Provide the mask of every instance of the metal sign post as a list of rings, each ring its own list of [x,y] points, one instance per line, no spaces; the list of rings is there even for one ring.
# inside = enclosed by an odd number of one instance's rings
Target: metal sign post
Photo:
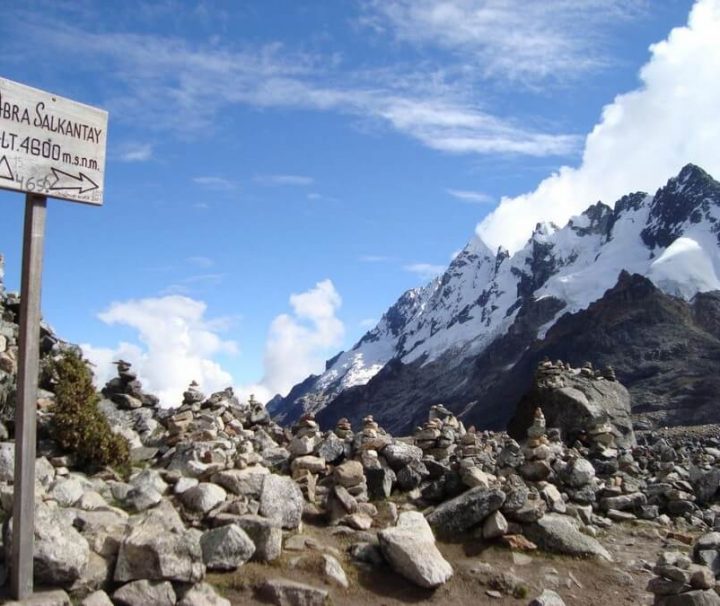
[[[10,568],[12,597],[22,600],[30,597],[33,592],[34,508],[37,390],[38,386],[41,283],[47,196],[95,205],[103,204],[105,160],[108,112],[0,78],[0,188],[26,193],[21,286],[19,351],[15,427],[15,456],[12,548]]]

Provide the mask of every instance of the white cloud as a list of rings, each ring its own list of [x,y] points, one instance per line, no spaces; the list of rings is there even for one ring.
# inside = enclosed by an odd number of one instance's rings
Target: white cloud
[[[608,65],[604,34],[621,20],[629,20],[641,13],[646,0],[545,0],[538,2],[523,0],[382,0],[372,0],[367,4],[363,21],[379,31],[391,30],[399,40],[419,45],[430,45],[450,51],[487,77],[529,83],[560,79]]]
[[[311,177],[299,175],[288,175],[278,174],[276,175],[262,175],[255,178],[256,182],[269,186],[309,186],[314,184],[314,179]]]
[[[208,189],[218,191],[229,191],[236,188],[236,183],[226,178],[215,176],[199,176],[193,178],[193,182]]]
[[[414,264],[410,264],[403,267],[406,271],[413,273],[419,277],[424,281],[428,281],[436,277],[441,274],[446,270],[446,266],[424,263],[416,263]]]
[[[236,50],[222,46],[191,43],[179,38],[107,32],[97,33],[59,22],[45,23],[40,17],[28,22],[19,18],[43,45],[35,45],[35,52],[92,57],[97,68],[120,89],[107,103],[116,119],[154,130],[170,131],[180,135],[206,136],[218,128],[220,114],[235,105],[268,108],[307,109],[336,112],[389,127],[433,149],[450,153],[473,154],[504,153],[536,156],[563,155],[576,152],[578,140],[573,134],[545,132],[493,114],[482,97],[482,87],[477,85],[478,71],[463,64],[436,67],[420,62],[417,66],[400,65],[368,70],[341,70],[336,57],[289,52],[279,44],[268,44]],[[227,181],[206,177],[206,185],[225,190]],[[503,79],[502,69],[491,76]]]
[[[720,0],[699,0],[692,9],[687,26],[675,28],[664,41],[651,46],[651,59],[640,71],[641,86],[633,91],[619,96],[603,110],[601,120],[587,137],[580,166],[576,168],[566,166],[546,179],[532,192],[513,198],[503,198],[498,208],[478,226],[477,231],[490,247],[502,245],[513,251],[523,246],[537,221],[552,221],[561,225],[599,199],[611,204],[623,195],[632,191],[643,190],[651,193],[688,162],[698,164],[717,177],[720,173],[720,121],[718,114],[720,95]]]
[[[493,197],[483,192],[463,190],[447,189],[448,194],[463,202],[475,204],[489,204],[495,201]]]
[[[325,280],[318,283],[310,290],[289,296],[293,314],[279,314],[271,324],[265,348],[264,361],[264,376],[259,385],[248,386],[243,391],[253,390],[263,398],[279,393],[286,395],[293,385],[306,378],[309,374],[321,372],[326,358],[335,353],[337,348],[341,345],[344,334],[344,325],[336,315],[342,301],[331,280]]]
[[[98,316],[105,324],[126,326],[137,330],[140,345],[124,342],[113,348],[99,348],[83,344],[84,353],[96,366],[97,383],[101,385],[116,373],[110,362],[121,357],[132,363],[137,370],[147,392],[157,394],[165,406],[176,406],[180,404],[183,392],[192,380],[196,380],[207,394],[234,384],[232,376],[213,359],[218,354],[232,354],[237,352],[237,345],[232,341],[223,339],[219,333],[227,323],[225,319],[209,320],[205,317],[207,307],[204,302],[177,295],[155,298],[150,298],[113,303]]]
[[[120,157],[121,161],[126,162],[142,162],[150,160],[153,155],[153,145],[145,143],[147,144],[130,144],[126,145],[121,148]]]
[[[378,321],[376,318],[367,318],[360,321],[359,324],[360,327],[365,329],[369,329],[373,328],[377,325]]]

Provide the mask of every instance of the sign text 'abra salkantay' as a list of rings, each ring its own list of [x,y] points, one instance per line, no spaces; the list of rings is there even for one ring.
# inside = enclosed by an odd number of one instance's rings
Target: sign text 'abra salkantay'
[[[104,178],[108,115],[105,111],[4,79],[0,77],[0,188],[97,205],[103,204]]]

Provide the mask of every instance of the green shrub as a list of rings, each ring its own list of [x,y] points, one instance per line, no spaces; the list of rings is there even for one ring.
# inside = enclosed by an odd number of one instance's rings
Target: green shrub
[[[92,382],[92,374],[78,353],[70,351],[65,353],[54,362],[53,369],[55,384],[55,400],[52,430],[53,437],[63,449],[73,454],[78,467],[87,471],[93,471],[105,466],[111,466],[126,475],[130,468],[129,444],[125,438],[112,432],[109,423],[97,406],[99,399]]]

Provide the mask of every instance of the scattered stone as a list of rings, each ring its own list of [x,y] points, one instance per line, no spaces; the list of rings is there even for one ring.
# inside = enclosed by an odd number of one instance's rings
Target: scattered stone
[[[505,495],[501,490],[484,488],[479,486],[468,491],[440,505],[431,513],[427,517],[429,524],[441,538],[450,538],[460,536],[481,522],[492,513],[500,509],[505,500]]]
[[[259,588],[258,592],[260,597],[277,606],[326,606],[329,595],[327,590],[296,582],[283,579],[272,579],[267,581]]]
[[[251,558],[255,551],[255,546],[253,542],[243,529],[238,524],[231,524],[215,529],[209,530],[202,534],[200,542],[202,550],[203,561],[209,570],[220,571],[227,571],[234,570],[241,566]]]
[[[114,602],[120,606],[146,606],[150,604],[154,606],[175,606],[176,600],[176,596],[171,583],[167,581],[150,581],[144,579],[131,582],[119,588],[113,595]]]
[[[594,556],[602,558],[608,561],[612,561],[611,555],[597,540],[582,533],[574,519],[561,514],[551,513],[545,515],[535,523],[527,525],[524,529],[525,535],[532,541],[545,550],[557,553],[576,556]]]
[[[435,539],[429,524],[421,514],[416,512],[403,512],[400,516],[396,527],[382,530],[378,535],[382,552],[392,568],[397,572],[412,582],[422,587],[429,588],[437,587],[448,581],[453,575],[452,567],[444,558],[435,545]]]

